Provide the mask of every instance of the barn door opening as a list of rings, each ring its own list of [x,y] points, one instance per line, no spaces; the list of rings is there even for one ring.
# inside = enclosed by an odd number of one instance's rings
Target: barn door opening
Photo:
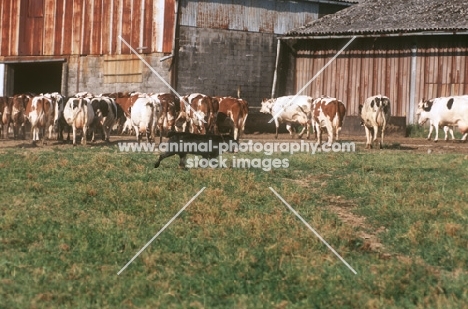
[[[63,63],[61,62],[55,61],[53,62],[35,62],[13,63],[8,63],[8,73],[6,78],[10,80],[6,83],[10,85],[8,90],[9,94],[32,93],[38,94],[42,93],[61,92],[62,76],[62,69]]]

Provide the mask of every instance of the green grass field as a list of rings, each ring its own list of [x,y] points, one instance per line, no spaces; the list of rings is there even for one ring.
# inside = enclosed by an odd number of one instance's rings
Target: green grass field
[[[417,154],[391,149],[350,153],[308,154],[275,154],[271,157],[289,160],[289,167],[270,170],[229,168],[219,169],[177,169],[178,158],[174,157],[163,161],[159,169],[154,169],[155,154],[119,153],[117,146],[64,148],[48,147],[41,151],[17,148],[4,150],[0,158],[0,308],[468,308],[468,191],[466,186],[468,159],[464,154]],[[131,265],[117,276],[119,270],[204,186],[204,191]],[[269,189],[277,191],[357,272],[355,276]],[[248,158],[262,157],[251,153]]]

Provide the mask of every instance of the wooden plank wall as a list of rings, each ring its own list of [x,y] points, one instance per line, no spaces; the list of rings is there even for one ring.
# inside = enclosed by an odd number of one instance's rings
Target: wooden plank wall
[[[314,96],[326,95],[339,98],[347,105],[348,115],[357,115],[359,103],[364,101],[368,97],[379,93],[389,96],[394,105],[393,112],[394,116],[406,116],[409,111],[412,48],[416,46],[416,80],[415,103],[424,98],[468,94],[468,39],[465,35],[445,38],[441,37],[436,40],[422,37],[418,38],[398,38],[358,39],[323,72],[303,93]],[[295,92],[300,89],[346,44],[347,40],[320,40],[320,44],[309,42],[298,43],[295,76]]]
[[[119,34],[134,47],[147,47],[142,53],[168,52],[172,49],[174,22],[175,0],[20,0],[1,0],[0,5],[0,56],[33,56],[129,54],[130,50],[117,38]],[[160,18],[162,14],[164,22],[160,27],[154,27],[156,18]],[[153,12],[154,6],[162,8],[162,12]]]

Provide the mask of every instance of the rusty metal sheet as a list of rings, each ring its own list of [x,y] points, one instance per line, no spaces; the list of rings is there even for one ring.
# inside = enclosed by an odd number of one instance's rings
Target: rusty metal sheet
[[[174,25],[168,24],[164,27],[153,27],[154,20],[156,15],[154,10],[156,2],[158,7],[164,7],[165,2],[171,13],[167,18],[169,23],[173,23],[174,17],[173,9],[175,0],[21,0],[2,0],[0,4],[0,56],[9,56],[22,55],[26,56],[67,55],[90,55],[130,53],[130,50],[117,39],[118,35],[122,35],[135,48],[145,46],[144,53],[161,52],[162,46],[158,50],[153,42],[157,37],[163,37],[163,31],[167,31],[165,49],[171,48]]]
[[[192,0],[181,0],[181,17],[180,24],[184,26],[189,26],[203,28],[226,29],[244,31],[283,34],[292,29],[303,25],[318,18],[319,6],[317,3],[305,1],[280,1],[266,0],[262,1],[248,0],[220,0],[214,1]]]
[[[163,41],[163,50],[161,50],[165,53],[171,53],[172,51],[173,39],[174,35],[175,19],[175,1],[173,0],[165,0],[164,18]]]

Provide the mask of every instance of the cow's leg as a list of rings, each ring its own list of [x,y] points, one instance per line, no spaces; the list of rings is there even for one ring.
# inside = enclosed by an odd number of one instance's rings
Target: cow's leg
[[[67,140],[69,143],[70,139],[70,133],[72,132],[72,128],[73,127],[69,126],[67,128]]]
[[[239,130],[237,126],[234,126],[233,135],[234,140],[236,140],[236,142],[239,138]]]
[[[322,134],[320,126],[317,122],[315,125],[315,126],[317,141],[317,142],[320,146],[321,142]]]
[[[366,136],[366,147],[364,148],[369,149],[373,148],[372,147],[372,141],[371,143],[372,138],[370,129],[365,125],[364,125]]]
[[[33,125],[31,125],[31,131],[32,145],[35,145],[36,139],[35,141],[36,133],[35,135],[36,131],[35,133],[36,127]]]
[[[100,132],[102,141],[106,141],[107,137],[107,127],[102,124],[99,125],[100,128]]]
[[[449,132],[453,141],[455,141],[454,133],[452,127],[451,129],[450,127]]]
[[[381,129],[381,136],[380,145],[380,149],[382,149],[384,141],[385,127],[386,126],[382,126]]]
[[[335,135],[335,129],[331,122],[327,124],[326,127],[328,135],[328,144],[330,147],[333,142],[333,139]]]
[[[147,126],[146,129],[146,138],[148,143],[151,143],[152,141],[152,128],[149,126]]]
[[[77,130],[75,125],[73,125],[72,128],[72,140],[73,146],[76,146],[76,130]]]
[[[434,142],[438,142],[439,125],[439,123],[435,123],[434,126],[435,131],[435,135]]]
[[[310,131],[311,127],[309,122],[307,122],[306,125],[306,136],[308,140],[310,137]]]
[[[22,140],[25,140],[26,138],[26,136],[25,131],[26,133],[24,122],[20,127],[22,134]]]
[[[47,126],[44,126],[42,129],[42,145],[46,145],[47,143],[46,144],[47,134]]]
[[[308,125],[304,126],[303,126],[301,131],[298,136],[300,138],[302,138],[303,135],[306,130],[308,131],[307,126]]]
[[[5,139],[8,139],[8,124],[2,124],[3,128],[3,134]]]
[[[336,134],[336,129],[333,125],[331,128],[331,131],[329,131],[328,141],[328,145],[331,146],[335,140],[334,141]]]
[[[431,138],[432,133],[433,131],[433,127],[432,122],[429,127],[429,133],[427,137],[427,140],[430,140]]]
[[[111,129],[110,126],[105,126],[104,131],[105,135],[105,139],[104,139],[106,143],[109,143],[110,141],[110,133]]]
[[[293,126],[289,123],[286,123],[286,128],[290,134],[291,137],[295,137],[294,136],[295,131]]]
[[[461,141],[466,142],[468,135],[468,133],[466,133],[462,136]]]
[[[87,143],[87,133],[88,129],[86,125],[85,126],[84,125],[82,129],[83,133],[82,140],[82,145],[84,145],[84,147]]]
[[[373,133],[372,144],[374,144],[378,145],[378,149],[382,148],[381,147],[380,142],[378,140],[379,127],[376,125],[374,126],[373,127]]]

